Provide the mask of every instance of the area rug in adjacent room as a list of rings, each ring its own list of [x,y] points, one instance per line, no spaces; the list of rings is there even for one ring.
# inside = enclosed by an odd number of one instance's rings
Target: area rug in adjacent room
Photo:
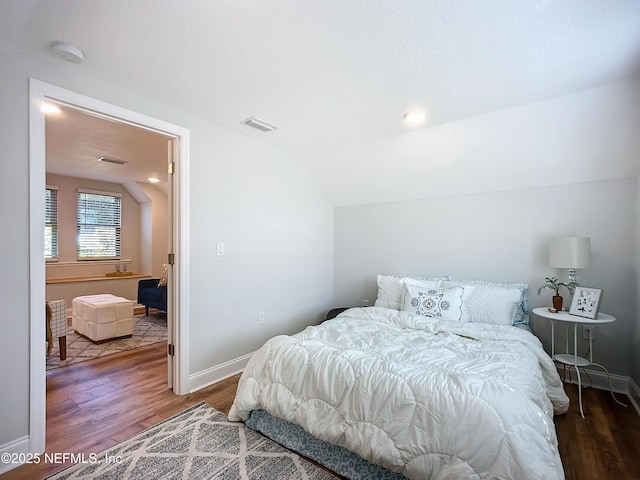
[[[95,454],[85,454],[84,462],[73,465],[47,478],[52,480],[93,479],[124,479],[137,480],[160,479],[227,479],[231,480],[284,479],[334,480],[339,478],[238,422],[229,422],[226,416],[206,403],[202,402],[180,413],[105,451]]]
[[[123,351],[160,342],[167,340],[167,320],[165,314],[160,315],[142,316],[135,317],[134,331],[132,337],[114,340],[100,344],[96,344],[77,334],[72,327],[68,327],[67,340],[67,356],[66,360],[60,360],[59,349],[59,342],[55,339],[51,353],[47,358],[45,369],[49,370]]]

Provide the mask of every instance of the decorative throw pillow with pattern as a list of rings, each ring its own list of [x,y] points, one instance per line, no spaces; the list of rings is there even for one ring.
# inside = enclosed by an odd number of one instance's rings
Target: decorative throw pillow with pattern
[[[157,286],[159,287],[166,286],[168,282],[168,266],[167,264],[163,264],[163,268],[159,282]]]
[[[429,317],[440,318],[446,320],[460,321],[462,314],[462,299],[464,291],[463,287],[439,288],[427,288],[409,284],[405,284],[405,289],[402,310],[410,312],[419,315]]]

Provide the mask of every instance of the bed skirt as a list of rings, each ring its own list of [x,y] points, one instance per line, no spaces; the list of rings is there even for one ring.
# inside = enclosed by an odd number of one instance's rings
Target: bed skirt
[[[392,472],[378,465],[369,462],[343,447],[320,440],[314,437],[299,426],[273,416],[263,410],[253,410],[245,424],[249,428],[259,432],[288,449],[305,456],[319,463],[334,472],[351,480],[375,479],[386,480],[403,480],[407,478],[401,474]]]

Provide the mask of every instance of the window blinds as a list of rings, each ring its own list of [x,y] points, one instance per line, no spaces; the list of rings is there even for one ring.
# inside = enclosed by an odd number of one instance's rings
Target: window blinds
[[[78,189],[77,225],[77,260],[104,259],[119,259],[121,252],[120,240],[121,218],[121,195],[119,194]]]
[[[58,259],[58,209],[57,205],[58,195],[58,187],[54,186],[46,186],[45,207],[45,228],[44,255],[46,260],[50,261],[54,261]]]

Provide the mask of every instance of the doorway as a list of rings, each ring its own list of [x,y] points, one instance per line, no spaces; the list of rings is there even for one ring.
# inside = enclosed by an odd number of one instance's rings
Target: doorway
[[[45,110],[46,178],[50,211],[48,234],[45,238],[46,264],[46,300],[64,301],[70,313],[74,297],[106,293],[136,301],[139,284],[155,287],[144,291],[151,292],[155,306],[161,308],[163,315],[141,319],[138,311],[131,325],[132,339],[111,341],[97,346],[71,332],[67,339],[69,356],[64,361],[55,353],[47,357],[47,370],[111,352],[158,340],[164,322],[172,320],[166,295],[158,296],[157,292],[167,293],[167,287],[158,290],[149,278],[161,279],[171,246],[172,177],[168,172],[171,137],[132,125],[99,116],[48,100]],[[107,227],[89,225],[81,230],[80,217],[92,222],[96,211],[101,211],[100,224],[111,224]],[[86,212],[79,215],[79,197]]]
[[[45,120],[41,105],[47,101],[85,112],[90,115],[133,126],[165,136],[168,140],[169,167],[172,172],[168,182],[173,199],[169,203],[169,240],[169,253],[173,260],[169,268],[169,286],[167,310],[169,346],[175,355],[168,355],[168,385],[177,394],[189,393],[188,378],[188,302],[180,300],[188,293],[187,281],[188,249],[181,246],[188,245],[189,229],[188,202],[189,130],[142,114],[35,80],[30,78],[30,291],[30,325],[31,329],[30,354],[31,363],[30,394],[30,452],[43,452],[45,447],[46,406],[45,339],[44,328],[45,308],[45,264],[43,253],[45,214],[46,143]]]

